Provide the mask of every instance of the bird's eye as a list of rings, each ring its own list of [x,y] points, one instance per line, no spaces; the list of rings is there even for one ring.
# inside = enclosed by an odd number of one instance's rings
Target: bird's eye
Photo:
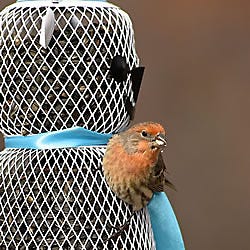
[[[147,137],[148,135],[148,134],[144,129],[141,134],[143,137]]]

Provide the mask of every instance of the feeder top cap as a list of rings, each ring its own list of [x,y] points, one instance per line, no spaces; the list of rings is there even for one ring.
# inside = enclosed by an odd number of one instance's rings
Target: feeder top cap
[[[28,4],[28,5],[33,7],[33,5],[36,6],[45,6],[43,5],[50,6],[50,5],[52,6],[56,4],[57,4],[60,6],[96,6],[105,7],[109,5],[110,6],[111,4],[106,1],[108,0],[16,0],[16,4]]]
[[[73,2],[71,1],[73,0],[17,0],[16,2],[27,2],[34,1],[51,2],[56,3],[64,1],[65,3],[65,1],[69,1]],[[106,2],[106,0],[74,0],[72,1],[85,1],[100,2]]]
[[[120,9],[120,8],[113,4],[108,2],[105,0],[16,0],[17,2],[8,6],[8,7],[5,8],[11,7],[9,8],[18,7],[42,7],[46,6],[51,7],[55,6],[60,7],[83,6],[81,7],[101,7],[106,8],[110,7],[115,8],[115,7]]]

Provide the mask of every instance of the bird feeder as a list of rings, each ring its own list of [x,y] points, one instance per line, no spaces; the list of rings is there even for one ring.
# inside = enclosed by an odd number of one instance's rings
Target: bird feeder
[[[135,51],[134,34],[129,16],[119,8],[106,2],[88,1],[65,1],[56,2],[50,1],[21,1],[6,8],[1,12],[0,21],[0,81],[1,93],[0,126],[5,135],[27,135],[59,130],[76,126],[80,126],[97,132],[114,133],[127,126],[132,117],[133,111],[138,93],[138,81],[132,83],[138,63],[138,58]]]
[[[156,249],[147,208],[143,209],[132,218],[129,225],[119,237],[109,239],[114,231],[113,226],[123,225],[132,213],[131,208],[115,196],[106,184],[101,167],[106,145],[72,145],[73,138],[79,139],[79,130],[85,129],[101,133],[114,133],[126,127],[132,119],[143,71],[140,67],[135,48],[133,28],[129,16],[119,8],[109,3],[101,1],[50,1],[20,1],[4,9],[0,14],[0,128],[7,142],[14,140],[13,144],[6,144],[6,149],[0,153],[0,249]],[[50,144],[41,144],[41,137],[57,138],[59,132],[59,140]],[[60,144],[60,136],[65,139],[69,133],[70,144]]]

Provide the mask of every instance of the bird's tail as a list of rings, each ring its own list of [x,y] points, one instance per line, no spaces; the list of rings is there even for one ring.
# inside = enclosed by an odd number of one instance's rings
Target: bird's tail
[[[172,189],[176,191],[177,191],[177,190],[174,184],[168,180],[166,178],[165,180],[165,187],[170,187]],[[164,190],[164,192],[166,192],[166,188]]]

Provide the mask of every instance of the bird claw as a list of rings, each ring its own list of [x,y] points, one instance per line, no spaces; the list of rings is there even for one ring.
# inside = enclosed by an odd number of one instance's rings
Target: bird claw
[[[130,220],[131,219],[127,220],[124,224],[119,226],[115,226],[110,224],[108,226],[112,229],[114,229],[118,231],[122,230],[126,227],[130,225]]]
[[[125,230],[127,230],[130,224],[131,218],[134,216],[135,212],[133,212],[129,217],[126,222],[122,225],[118,226],[114,226],[110,224],[108,226],[112,229],[114,229],[118,231],[114,233],[110,236],[110,237],[105,240],[104,242],[106,242],[110,240],[118,238]]]
[[[120,236],[121,236],[122,233],[129,227],[130,223],[131,222],[126,222],[126,223],[120,226],[115,226],[109,225],[109,228],[110,226],[113,230],[114,229],[118,231],[114,233],[103,242],[108,242],[109,240],[116,239]]]

